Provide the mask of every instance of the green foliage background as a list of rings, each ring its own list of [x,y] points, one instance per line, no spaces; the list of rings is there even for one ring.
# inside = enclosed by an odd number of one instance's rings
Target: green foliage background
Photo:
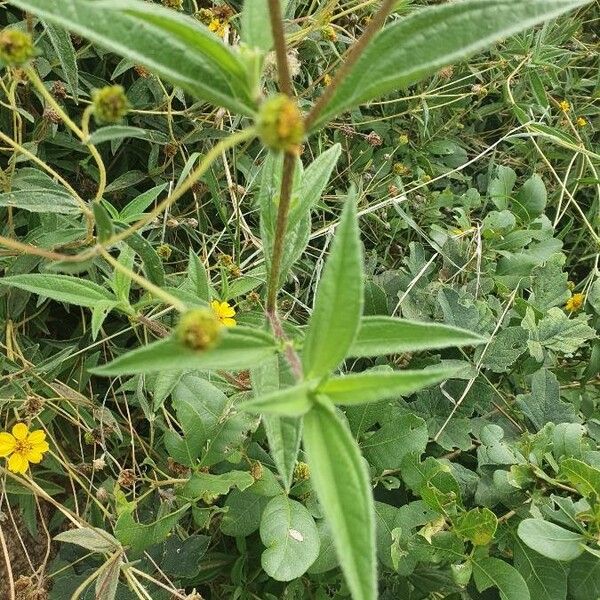
[[[371,404],[344,407],[349,430],[367,461],[374,497],[380,598],[594,600],[600,597],[600,457],[598,225],[598,2],[581,10],[511,38],[466,62],[447,67],[408,89],[344,113],[343,97],[331,123],[307,140],[301,158],[307,173],[312,160],[329,161],[332,174],[314,199],[311,219],[298,219],[297,239],[310,241],[295,264],[292,247],[279,306],[285,331],[299,347],[347,197],[357,205],[364,260],[364,314],[440,322],[472,331],[490,340],[482,346],[396,353],[374,359],[356,352],[341,371],[383,374],[396,369],[450,369],[455,375],[445,383]],[[31,580],[54,599],[95,597],[94,585],[82,586],[95,572],[103,598],[184,598],[195,589],[206,598],[350,598],[302,449],[294,415],[258,417],[238,406],[294,380],[285,363],[240,372],[189,370],[177,348],[169,346],[171,361],[182,370],[104,379],[89,372],[130,350],[167,336],[177,316],[100,256],[81,263],[60,262],[4,246],[0,258],[5,285],[0,282],[0,408],[5,429],[18,418],[49,432],[53,452],[32,471],[35,489],[2,472],[1,514],[22,513],[21,535],[52,541],[50,555],[32,557],[41,574]],[[38,52],[34,67],[47,88],[76,124],[80,122],[93,90],[113,82],[123,86],[132,109],[121,125],[91,131],[108,173],[103,205],[110,218],[126,227],[156,205],[211,148],[237,128],[254,99],[239,93],[229,110],[212,108],[140,66],[2,3],[0,23],[32,31]],[[225,151],[190,191],[119,249],[118,260],[190,307],[215,298],[236,306],[238,325],[256,331],[262,326],[266,261],[261,245],[268,235],[259,219],[273,158],[254,140]],[[0,234],[6,238],[61,254],[80,250],[87,233],[76,202],[38,162],[43,161],[87,202],[95,196],[100,175],[92,157],[18,69],[0,71]],[[324,89],[344,50],[363,31],[377,3],[288,1],[286,10],[293,83],[305,112]],[[241,3],[231,1],[226,40],[238,44]],[[275,60],[270,56],[259,88],[266,95],[277,92]],[[315,362],[327,373],[338,365],[334,340]],[[398,2],[392,20],[439,2]],[[305,445],[320,447],[318,423],[305,420]],[[185,0],[179,9],[191,15],[214,4]],[[78,515],[88,528],[70,531],[65,513]],[[341,305],[318,322],[341,319],[352,307]],[[11,518],[0,521],[6,539],[17,540]],[[267,447],[277,429],[289,444],[280,448]],[[340,443],[331,469],[344,462],[344,445]],[[133,568],[121,570],[121,544]],[[45,291],[31,274],[45,273]],[[200,76],[197,85],[222,93]],[[62,507],[49,517],[48,503]]]

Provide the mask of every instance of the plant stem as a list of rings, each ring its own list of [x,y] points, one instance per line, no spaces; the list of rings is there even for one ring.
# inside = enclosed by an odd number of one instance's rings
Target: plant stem
[[[333,96],[336,90],[354,66],[368,45],[375,35],[383,26],[396,1],[397,0],[384,0],[380,8],[375,14],[356,43],[352,45],[342,57],[341,65],[335,75],[331,84],[325,88],[324,92],[319,98],[306,118],[305,125],[307,131],[310,129]]]
[[[287,57],[287,47],[285,39],[281,9],[280,0],[268,0],[271,26],[274,42],[276,58],[279,85],[281,92],[289,96],[293,96],[293,90]]]
[[[286,153],[284,157],[281,188],[277,218],[271,261],[271,267],[268,279],[268,284],[266,310],[269,315],[274,315],[276,311],[276,302],[285,242],[285,236],[287,228],[296,160],[295,154]]]

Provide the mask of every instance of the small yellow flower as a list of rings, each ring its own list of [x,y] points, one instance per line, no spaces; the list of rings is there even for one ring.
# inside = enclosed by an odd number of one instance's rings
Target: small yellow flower
[[[330,86],[334,78],[329,74],[328,73],[323,76],[323,82],[325,86]]]
[[[28,427],[23,423],[16,423],[12,429],[12,433],[4,432],[0,433],[0,457],[8,457],[8,469],[13,472],[19,474],[25,474],[29,467],[29,463],[37,464],[41,462],[43,458],[43,454],[49,450],[49,446],[45,439],[46,435],[44,431],[40,430],[30,432]]]
[[[233,307],[230,306],[228,302],[220,302],[216,300],[211,301],[211,306],[215,314],[219,320],[222,324],[228,327],[232,327],[236,325],[236,321],[233,317],[235,316],[236,312]]]
[[[569,299],[566,303],[564,308],[569,312],[575,312],[579,310],[583,305],[585,301],[585,295],[581,293],[575,293]]]
[[[579,116],[576,121],[578,127],[583,128],[587,126],[589,124],[588,123],[587,119],[581,116]]]
[[[209,30],[213,32],[220,37],[225,37],[227,23],[223,22],[216,18],[213,18],[208,25]]]
[[[571,106],[570,102],[566,100],[563,100],[559,102],[559,106],[562,111],[566,113],[567,113],[571,110]]]

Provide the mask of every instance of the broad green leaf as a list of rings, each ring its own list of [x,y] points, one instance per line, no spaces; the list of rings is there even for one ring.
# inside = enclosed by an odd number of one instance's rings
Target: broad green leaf
[[[204,472],[195,473],[184,487],[182,492],[185,497],[191,498],[214,497],[224,495],[228,493],[232,487],[237,487],[241,492],[254,484],[254,479],[249,472],[233,470],[220,474],[202,473]]]
[[[502,560],[491,557],[480,559],[472,559],[473,573],[475,583],[479,592],[483,592],[489,588],[494,587],[498,589],[501,600],[530,600],[530,594],[526,583],[521,575],[513,566]]]
[[[515,171],[509,167],[499,165],[496,170],[496,176],[490,182],[488,188],[488,195],[499,211],[507,210],[517,178]]]
[[[356,211],[355,194],[351,193],[346,200],[346,204],[333,243],[331,253],[327,261],[317,290],[314,309],[308,324],[302,355],[305,372],[308,378],[318,377],[328,374],[344,360],[355,337],[359,326],[363,300],[363,276],[362,251]]]
[[[264,570],[269,576],[278,581],[290,581],[302,576],[318,557],[320,547],[319,536],[314,519],[305,507],[298,502],[281,495],[270,500],[263,512],[260,527],[260,537],[266,548],[261,557],[261,564]]]
[[[241,37],[242,41],[252,48],[256,48],[265,53],[272,49],[273,41],[268,4],[268,0],[244,0],[243,8],[241,14]],[[282,14],[284,9],[282,7]]]
[[[594,467],[574,458],[567,458],[560,463],[560,474],[575,487],[582,496],[600,501],[600,469]]]
[[[189,504],[184,505],[170,513],[160,515],[156,520],[148,524],[136,522],[133,515],[136,504],[132,503],[129,507],[122,511],[114,526],[114,532],[116,537],[123,546],[129,547],[134,555],[138,555],[146,549],[155,544],[162,542],[170,533],[173,528],[190,508]]]
[[[496,531],[498,520],[495,514],[487,508],[475,508],[463,513],[456,518],[453,523],[455,533],[462,537],[467,539],[477,546],[485,546],[491,542]]]
[[[303,383],[291,387],[280,389],[265,395],[245,402],[240,405],[241,409],[257,414],[264,413],[272,415],[293,417],[305,414],[311,407],[313,402],[310,396],[311,390],[311,383]]]
[[[99,128],[91,134],[88,141],[92,144],[96,145],[103,142],[126,138],[135,138],[149,141],[160,144],[165,144],[170,140],[164,133],[157,131],[149,130],[137,127],[118,125],[112,125]]]
[[[455,346],[480,345],[487,340],[476,333],[455,327],[434,323],[421,322],[382,316],[362,317],[357,336],[349,351],[349,356],[358,357],[371,357],[388,354],[411,352],[433,349],[440,349]]]
[[[562,561],[569,561],[573,560],[583,553],[583,544],[585,540],[584,536],[578,533],[573,532],[551,522],[536,518],[525,519],[519,524],[517,532],[520,539],[528,546],[542,555],[553,560]]]
[[[512,210],[524,223],[528,223],[542,214],[546,208],[547,200],[547,193],[545,185],[542,179],[539,175],[535,174],[525,182],[523,186],[519,191],[512,204]]]
[[[524,544],[519,538],[515,536],[513,552],[514,565],[527,583],[532,600],[567,600],[567,579],[568,569],[565,564],[558,561],[551,560],[534,551]]]
[[[424,452],[428,439],[428,429],[424,420],[411,414],[406,414],[387,420],[382,427],[365,439],[361,446],[364,454],[368,461],[377,472],[382,472],[389,469],[396,469],[400,467],[403,459],[409,453],[420,453]]]
[[[76,104],[78,100],[78,70],[76,53],[71,40],[70,36],[66,30],[53,24],[47,23],[45,26],[47,33],[60,62],[65,78]]]
[[[98,302],[113,302],[117,299],[108,291],[95,283],[80,278],[57,274],[23,274],[2,278],[2,285],[7,285],[58,301],[85,307],[94,308]]]
[[[235,489],[227,496],[224,506],[227,511],[223,516],[221,523],[221,530],[226,536],[242,537],[246,537],[255,532],[260,526],[262,512],[269,501],[269,498],[252,492],[251,488],[243,491]]]
[[[342,570],[354,600],[377,600],[377,583],[375,545],[375,525],[373,499],[369,477],[359,449],[348,428],[332,407],[321,403],[317,403],[304,417],[304,447],[308,458],[313,486],[324,514],[329,524]]]
[[[533,374],[530,394],[518,395],[516,403],[539,432],[548,423],[578,422],[577,415],[574,406],[561,400],[559,384],[555,375],[547,369],[541,369]]]
[[[568,582],[569,597],[573,600],[597,600],[600,596],[600,559],[586,553],[569,564],[570,568]]]
[[[36,213],[81,214],[82,208],[70,194],[59,190],[37,188],[39,189],[31,189],[17,190],[0,194],[0,207],[13,207]]]
[[[217,346],[206,351],[194,351],[183,346],[176,340],[172,338],[159,341],[129,352],[102,366],[90,371],[96,374],[107,376],[115,376],[127,374],[142,374],[172,370],[178,371],[195,369],[200,370],[241,370],[254,367],[276,353],[277,347],[272,339],[268,334],[242,327],[236,327],[224,332],[221,340]]]
[[[92,2],[88,0],[11,0],[12,4],[49,22],[65,28],[111,51],[145,67],[196,97],[227,108],[237,113],[252,115],[255,107],[248,90],[243,65],[234,51],[195,19],[150,3],[134,0],[99,0]]]
[[[318,391],[328,396],[335,404],[348,405],[353,405],[369,403],[410,394],[425,387],[446,380],[456,373],[457,369],[444,367],[435,367],[424,370],[410,370],[394,372],[369,372],[329,378],[324,384],[319,387]]]
[[[252,428],[256,421],[244,412],[240,412],[233,399],[228,397],[220,390],[209,382],[195,375],[189,374],[183,377],[172,393],[172,402],[177,415],[177,419],[183,432],[183,438],[173,431],[165,432],[164,441],[168,451],[176,461],[189,466],[210,466],[221,461],[241,446],[248,432]]]
[[[68,530],[60,533],[53,538],[57,541],[69,543],[77,545],[93,552],[104,553],[108,553],[113,552],[120,547],[119,541],[113,536],[102,529],[84,527],[82,528]]]
[[[588,3],[588,0],[466,0],[416,10],[406,18],[398,20],[378,34],[366,49],[349,74],[339,87],[313,126],[317,128],[341,112],[394,91],[406,88],[446,65],[455,64],[500,40],[547,20]]]

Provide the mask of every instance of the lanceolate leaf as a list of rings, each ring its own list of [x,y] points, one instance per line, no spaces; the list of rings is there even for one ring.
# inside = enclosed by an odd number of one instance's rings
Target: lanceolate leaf
[[[455,327],[434,323],[421,322],[382,316],[362,317],[357,336],[349,351],[349,356],[356,357],[372,357],[387,354],[401,353],[458,346],[478,345],[483,343],[487,340],[476,333]]]
[[[412,393],[427,386],[446,380],[456,373],[456,368],[437,367],[432,369],[422,370],[391,372],[370,372],[331,378],[320,387],[319,391],[329,397],[335,404],[348,405],[364,404]]]
[[[355,337],[359,326],[363,300],[363,275],[362,252],[356,213],[355,194],[350,194],[347,199],[330,255],[325,266],[316,296],[314,310],[309,321],[303,352],[303,362],[307,378],[322,376],[329,373],[343,361]]]
[[[250,115],[254,113],[254,104],[248,92],[243,65],[234,52],[196,20],[156,5],[136,0],[102,0],[91,2],[87,0],[14,0],[12,4],[30,12],[47,21],[68,29],[113,52],[144,66],[195,96],[239,113]]]
[[[66,30],[61,27],[58,27],[52,24],[46,24],[46,30],[50,40],[58,57],[66,80],[69,86],[72,95],[76,102],[78,97],[78,68],[76,58],[76,54],[70,36]]]
[[[377,594],[374,506],[369,476],[357,445],[347,427],[331,406],[318,402],[304,417],[304,445],[310,467],[311,479],[323,511],[328,521],[342,569],[354,600],[376,600]]]
[[[177,371],[194,369],[203,370],[240,370],[253,367],[274,354],[277,349],[272,339],[266,334],[245,328],[238,327],[224,333],[219,345],[207,351],[196,351],[186,348],[174,339],[161,340],[125,354],[107,364],[92,370],[95,374],[109,376],[129,374],[143,374],[173,370]]]
[[[99,302],[116,301],[114,295],[95,283],[80,278],[57,274],[24,274],[5,277],[1,280],[2,285],[6,285],[14,287],[58,301],[85,307],[94,308]]]
[[[384,29],[367,48],[349,75],[340,86],[314,126],[319,127],[341,112],[417,82],[445,65],[456,63],[502,39],[573,9],[587,4],[590,0],[464,0],[416,11],[407,18],[400,20]]]
[[[306,413],[312,407],[312,401],[309,395],[310,391],[310,386],[307,382],[302,384],[281,389],[248,401],[241,404],[240,408],[252,413],[263,413],[282,416],[300,416]]]

